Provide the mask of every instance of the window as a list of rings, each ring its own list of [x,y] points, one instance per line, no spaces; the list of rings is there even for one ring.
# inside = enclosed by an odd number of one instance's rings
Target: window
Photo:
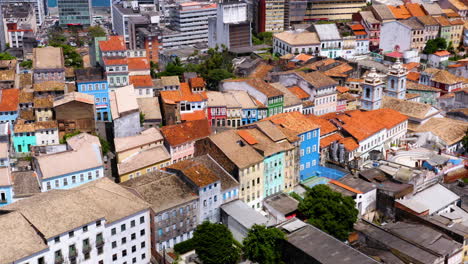
[[[126,241],[126,237],[123,237],[121,240],[121,244],[126,244],[127,240]]]
[[[74,231],[70,231],[68,234],[70,239],[71,238],[74,237]]]
[[[111,235],[115,235],[116,233],[116,228],[112,228],[111,231]]]
[[[127,255],[127,251],[126,250],[122,250],[122,257],[125,257]]]
[[[143,242],[145,241],[141,242],[141,248],[145,248],[145,242]]]
[[[51,183],[49,182],[47,182],[46,185],[47,190],[50,190],[51,188]]]
[[[117,247],[117,243],[118,242],[114,241],[112,243],[112,248],[116,248]]]
[[[80,181],[83,182],[84,180],[84,175],[82,174],[80,174]]]
[[[135,220],[132,220],[130,224],[132,228],[133,227],[135,226]]]
[[[57,180],[59,179],[55,180],[55,187],[58,188],[59,186],[59,180]]]
[[[141,256],[141,258],[143,261],[146,257],[147,256],[143,253]]]
[[[112,260],[115,261],[117,260],[117,254],[113,254],[112,256]]]
[[[88,180],[92,180],[92,173],[90,172],[88,172]]]
[[[126,230],[126,226],[127,225],[123,224],[121,226],[121,232],[125,231]]]
[[[140,236],[144,236],[145,234],[145,230],[143,229],[141,230],[140,231]]]
[[[145,220],[144,216],[141,216],[140,219],[140,224],[144,223],[145,221]]]
[[[136,252],[136,246],[134,246],[136,245],[132,246],[131,251],[132,249],[132,253]]]
[[[88,230],[88,226],[86,225],[84,226],[83,227],[83,232],[87,232]]]
[[[57,243],[61,242],[60,241],[60,237],[58,236],[54,238],[54,242]]]
[[[72,176],[72,184],[75,184],[76,182],[76,176]]]
[[[133,233],[131,235],[131,240],[132,240],[136,239],[136,235],[137,234]]]
[[[68,185],[68,180],[69,179],[65,178],[63,180],[63,185],[66,186]]]

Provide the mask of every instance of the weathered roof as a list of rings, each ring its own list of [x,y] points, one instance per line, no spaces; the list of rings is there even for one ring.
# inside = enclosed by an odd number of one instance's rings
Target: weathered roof
[[[127,86],[121,87],[110,93],[112,119],[116,119],[122,115],[128,112],[136,111],[139,109],[135,94],[133,85],[129,85]]]
[[[225,107],[227,103],[225,98],[224,93],[217,91],[208,91],[207,93],[206,91],[207,99],[207,106],[210,107]]]
[[[414,17],[421,17],[426,15],[421,6],[419,3],[406,3],[405,5],[410,14]]]
[[[232,90],[233,91],[228,91],[226,92],[235,98],[235,99],[240,105],[242,109],[255,109],[258,107],[257,106],[254,101],[249,95],[248,93],[244,91],[240,91]]]
[[[203,119],[204,120],[197,120],[189,121],[179,124],[164,126],[160,129],[163,136],[170,146],[175,146],[207,137],[211,134],[211,129],[207,120]]]
[[[221,180],[216,173],[210,169],[203,163],[198,162],[193,160],[184,160],[179,162],[177,162],[165,168],[169,171],[177,171],[181,173],[191,181],[192,183],[200,188],[214,183]]]
[[[422,6],[428,15],[434,16],[438,16],[443,14],[443,12],[439,4],[437,3],[422,3]]]
[[[269,117],[263,120],[270,120],[274,124],[288,129],[293,131],[299,135],[319,128],[321,127],[306,116],[301,113],[295,111],[295,112],[282,113]]]
[[[442,89],[437,88],[422,84],[414,82],[408,82],[406,83],[407,89],[408,90],[427,91],[430,92],[442,92]]]
[[[0,112],[17,111],[19,106],[18,107],[19,101],[19,89],[9,88],[11,89],[4,89],[0,90]]]
[[[221,209],[225,212],[237,222],[246,229],[250,229],[254,224],[262,225],[266,225],[268,220],[268,219],[261,214],[250,207],[247,204],[240,200],[234,200],[234,201],[221,205]]]
[[[27,91],[23,90],[20,90],[19,95],[19,103],[32,103],[34,98],[34,93],[32,92]]]
[[[295,199],[284,193],[280,193],[270,197],[264,198],[266,199],[262,202],[270,206],[277,211],[284,215],[286,215],[294,212],[297,210],[299,202]]]
[[[101,51],[124,51],[126,50],[124,38],[123,36],[109,36],[107,40],[101,41],[99,41],[99,46]]]
[[[35,97],[33,100],[34,108],[53,108],[54,101],[54,97],[52,96],[47,96],[43,97]]]
[[[137,98],[137,102],[139,106],[140,111],[144,114],[144,119],[147,120],[161,120],[162,118],[159,102],[158,98],[156,97],[150,97],[148,98]]]
[[[284,94],[278,90],[268,83],[258,78],[250,78],[248,79],[230,79],[222,81],[224,82],[233,82],[231,83],[239,82],[243,82],[247,84],[251,87],[255,89],[269,98],[272,97],[281,96]]]
[[[305,73],[301,71],[300,71],[296,73],[309,83],[315,87],[318,88],[326,86],[338,85],[338,82],[319,71],[309,72],[311,73]]]
[[[147,58],[145,57],[135,57],[133,58],[127,58],[128,67],[129,71],[137,71],[150,70],[150,64]]]
[[[182,205],[188,202],[196,200],[198,197],[185,182],[182,181],[177,175],[159,170],[157,171],[152,171],[148,173],[121,183],[120,185],[127,188],[138,195],[142,199],[151,204],[152,209],[157,213],[175,207]]]
[[[457,76],[445,70],[443,70],[432,68],[428,68],[423,72],[430,75],[431,81],[447,84],[456,84],[461,82],[466,83],[467,81],[465,78]]]
[[[310,97],[310,95],[301,88],[298,86],[291,86],[293,87],[288,87],[288,90],[294,94],[297,98],[302,99],[300,100],[306,99]]]
[[[21,197],[29,196],[35,194],[40,193],[41,191],[37,177],[36,173],[33,171],[13,171],[11,174],[13,182],[13,186],[14,196],[18,198]]]
[[[417,213],[421,213],[427,210],[429,211],[429,214],[434,214],[459,200],[460,198],[459,196],[439,184],[436,184],[424,190],[413,195],[412,197],[399,200],[395,201],[401,204],[408,208]]]
[[[98,146],[90,144],[76,150],[61,152],[52,154],[42,155],[35,157],[39,168],[42,179],[47,179],[63,175],[70,173],[75,173],[79,171],[83,171],[89,169],[97,168],[103,166],[103,162],[100,151]],[[67,166],[57,166],[57,164],[67,164]]]
[[[161,99],[164,103],[170,104],[174,104],[182,101],[193,102],[200,102],[206,100],[207,100],[206,92],[196,93],[193,92],[188,84],[189,83],[180,83],[180,89],[176,90],[161,91],[160,93]]]
[[[77,92],[70,92],[72,93],[67,93],[62,96],[58,97],[56,97],[53,103],[53,107],[57,107],[71,102],[75,101],[83,103],[90,104],[94,105],[94,96],[90,94],[88,94]]]
[[[46,82],[39,83],[35,83],[33,84],[33,88],[35,92],[57,91],[64,91],[65,89],[66,84],[61,82],[51,81],[44,81]]]
[[[431,16],[418,16],[417,18],[419,22],[423,24],[424,25],[430,26],[434,26],[438,25],[438,22]]]
[[[180,84],[179,77],[177,76],[163,76],[161,77],[161,81],[163,85],[164,86],[179,86]]]
[[[153,84],[153,83],[152,79],[150,75],[133,75],[129,76],[129,82],[131,85],[132,83],[135,88],[152,88]]]
[[[32,86],[32,74],[28,73],[21,73],[23,74],[19,74],[20,79],[19,88],[27,88],[27,86]]]
[[[321,41],[334,40],[340,40],[341,38],[337,27],[335,23],[331,23],[333,24],[314,24],[314,28],[317,33],[318,37]]]
[[[431,105],[417,102],[402,100],[386,96],[384,96],[382,102],[382,108],[389,108],[397,111],[407,116],[419,119],[424,119],[433,114],[440,112]]]
[[[374,4],[376,5],[372,5],[371,8],[378,17],[382,20],[391,20],[395,19],[395,17],[392,12],[387,5],[379,4]]]
[[[284,94],[283,105],[284,107],[288,107],[300,105],[302,104],[302,101],[293,93],[287,88],[280,83],[272,83],[270,84]]]
[[[282,31],[284,32],[274,34],[274,38],[276,38],[293,46],[306,45],[315,45],[313,44],[319,45],[320,43],[317,33],[313,32],[303,31]]]
[[[210,140],[226,155],[228,159],[232,161],[235,165],[241,169],[245,168],[263,161],[263,157],[255,150],[245,141],[233,130],[228,130],[223,132],[215,134],[210,136]]]
[[[468,128],[468,122],[465,122],[449,118],[431,118],[425,123],[416,128],[416,132],[431,132],[436,135],[441,139],[448,145],[452,145],[460,141],[464,137],[465,133]]]
[[[0,81],[14,81],[15,79],[15,71],[13,70],[1,70],[0,73]]]
[[[159,130],[153,127],[145,130],[140,133],[140,134],[132,136],[114,138],[114,143],[116,152],[120,152],[136,148],[163,140],[163,136]]]
[[[399,22],[407,26],[411,29],[413,30],[417,30],[424,29],[423,25],[415,18],[408,18],[410,19],[400,20],[399,21]]]
[[[24,233],[18,234],[18,237],[23,239],[14,245],[17,249],[23,249],[17,245],[33,242],[38,245],[41,243],[35,240],[37,236],[49,239],[69,231],[94,222],[100,219],[106,219],[106,223],[109,224],[145,210],[149,209],[149,205],[127,190],[104,177],[68,190],[51,190],[47,192],[37,194],[32,197],[20,200],[1,208],[0,210],[16,211],[25,217],[29,223],[28,227],[32,225],[36,232],[33,235],[24,231],[24,226],[22,231],[29,236],[23,236]],[[16,230],[12,226],[11,230]],[[0,257],[4,256],[3,252]]]
[[[79,134],[74,136],[67,139],[66,142],[69,147],[74,150],[76,150],[83,147],[87,145],[94,144],[99,147],[101,147],[101,145],[100,141],[98,137],[90,134],[88,133],[81,133]]]
[[[64,69],[65,65],[64,64],[63,52],[61,47],[56,47],[49,46],[41,48],[33,48],[33,69]]]
[[[117,163],[118,171],[119,175],[122,175],[130,173],[134,171],[142,169],[151,165],[164,162],[169,161],[171,157],[165,147],[160,145],[154,147],[145,149],[125,159],[118,164]]]

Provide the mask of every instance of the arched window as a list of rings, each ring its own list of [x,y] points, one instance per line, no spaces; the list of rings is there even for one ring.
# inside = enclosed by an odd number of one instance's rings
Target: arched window
[[[366,91],[366,97],[369,98],[370,96],[370,88],[367,88]]]
[[[394,89],[395,87],[394,88],[395,84],[395,80],[393,79],[391,79],[390,84],[391,89]]]

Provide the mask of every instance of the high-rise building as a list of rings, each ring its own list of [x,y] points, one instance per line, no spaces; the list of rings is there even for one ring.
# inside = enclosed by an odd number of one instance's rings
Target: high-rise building
[[[92,15],[91,11],[92,9],[90,0],[58,0],[59,22],[60,25],[91,25],[92,21]]]
[[[45,19],[46,13],[47,15],[46,6],[46,1],[44,0],[0,0],[0,5],[3,5],[7,3],[28,3],[33,4],[36,17],[36,22],[38,26],[42,25]]]
[[[34,6],[30,3],[19,2],[21,3],[12,3],[1,5],[2,11],[2,17],[1,21],[2,26],[0,30],[4,32],[5,42],[9,44],[10,47],[15,48],[23,48],[23,36],[28,32],[36,32],[36,17],[34,11]]]
[[[256,17],[258,21],[257,20],[256,31],[259,32],[281,32],[285,30],[284,23],[284,19],[285,15],[284,11],[285,7],[285,0],[260,0],[256,9],[258,13]]]

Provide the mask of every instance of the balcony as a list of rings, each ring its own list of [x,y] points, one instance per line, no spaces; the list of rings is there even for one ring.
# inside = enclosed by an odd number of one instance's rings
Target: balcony
[[[102,237],[103,236],[99,236],[97,237],[96,238],[96,247],[100,247],[100,246],[104,245],[104,241]]]
[[[91,250],[91,246],[88,244],[84,245],[83,244],[83,248],[82,250],[83,254],[86,254],[90,252]]]
[[[55,256],[55,258],[54,263],[57,264],[62,264],[64,261],[63,257],[61,255],[59,256]]]
[[[74,248],[72,249],[70,249],[68,257],[70,258],[68,259],[72,259],[76,258],[78,254],[77,253],[76,249]]]

